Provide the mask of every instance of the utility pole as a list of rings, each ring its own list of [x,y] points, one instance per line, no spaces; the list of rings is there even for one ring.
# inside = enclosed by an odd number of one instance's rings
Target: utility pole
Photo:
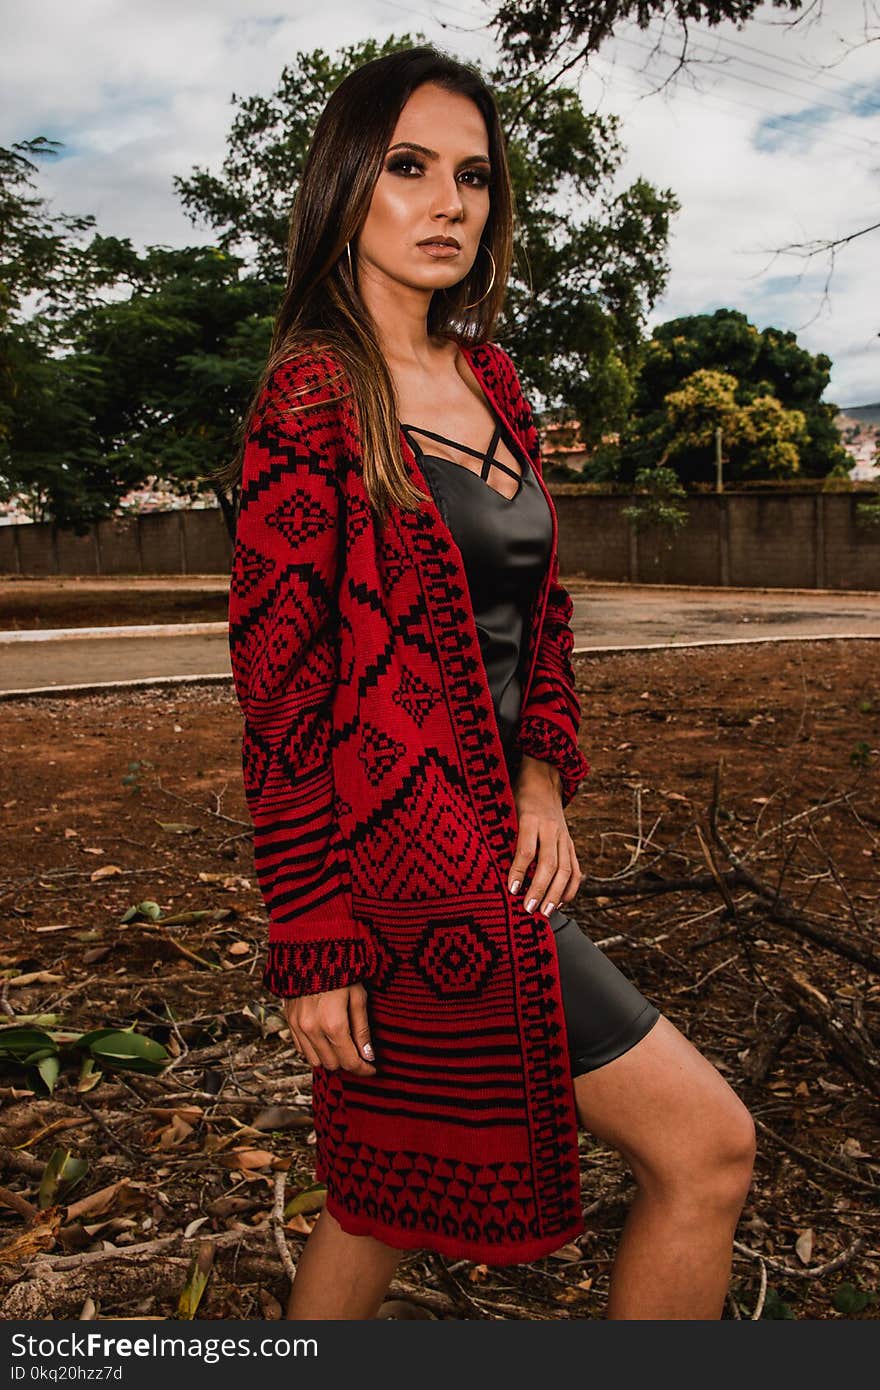
[[[716,492],[719,493],[723,492],[722,466],[722,428],[720,425],[715,427],[715,449],[716,471]]]

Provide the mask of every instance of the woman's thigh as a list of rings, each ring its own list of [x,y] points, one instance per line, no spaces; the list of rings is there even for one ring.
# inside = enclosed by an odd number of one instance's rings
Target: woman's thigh
[[[662,1013],[646,1035],[626,1051],[605,1064],[573,1078],[578,1115],[584,1127],[624,1156],[638,1177],[665,1182],[687,1179],[732,1163],[742,1166],[754,1152],[754,1123],[746,1106],[714,1065]]]

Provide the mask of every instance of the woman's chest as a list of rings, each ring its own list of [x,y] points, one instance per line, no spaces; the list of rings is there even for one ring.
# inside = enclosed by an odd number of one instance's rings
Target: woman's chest
[[[417,457],[426,454],[449,462],[473,473],[504,498],[516,497],[526,462],[522,452],[480,390],[479,396],[456,374],[456,384],[404,377],[395,377],[399,423],[404,426],[407,440]]]

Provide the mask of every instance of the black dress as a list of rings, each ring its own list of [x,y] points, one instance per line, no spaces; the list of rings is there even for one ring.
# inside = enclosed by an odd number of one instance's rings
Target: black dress
[[[525,632],[531,605],[549,562],[552,539],[552,521],[547,502],[527,454],[497,416],[494,433],[485,454],[427,429],[401,423],[438,508],[461,552],[499,731],[512,784],[519,768],[514,746],[524,678]],[[575,920],[556,907],[549,916],[559,960],[561,987],[573,1076],[597,1068],[628,1050],[648,1032],[660,1013],[591,940]],[[463,462],[424,452],[415,435],[429,437],[482,461],[479,474]],[[488,478],[493,467],[519,481],[513,496],[505,497]],[[520,473],[493,457],[499,439],[503,439],[513,457],[522,460]]]

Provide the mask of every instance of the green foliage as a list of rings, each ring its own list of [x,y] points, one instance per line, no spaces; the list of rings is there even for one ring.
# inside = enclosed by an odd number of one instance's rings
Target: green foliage
[[[572,418],[580,418],[584,437],[594,443],[625,420],[632,392],[631,373],[648,314],[667,281],[666,247],[670,217],[679,207],[670,190],[658,191],[642,178],[613,196],[609,188],[622,162],[618,119],[585,112],[574,88],[558,85],[548,92],[532,77],[513,83],[503,62],[488,74],[505,125],[517,217],[517,250],[505,317],[496,336],[513,344],[524,382]],[[247,256],[256,276],[280,283],[284,277],[288,217],[313,126],[331,91],[349,71],[378,56],[425,41],[423,36],[403,35],[379,45],[371,41],[342,48],[334,60],[321,50],[294,55],[270,97],[239,99],[220,174],[201,169],[175,182],[190,217],[212,228],[220,248]]]
[[[99,1077],[94,1068],[99,1065],[106,1070],[135,1070],[155,1075],[161,1071],[169,1059],[166,1049],[154,1040],[131,1029],[105,1028],[79,1034],[56,1032],[30,1027],[14,1026],[0,1030],[0,1065],[22,1067],[28,1075],[30,1086],[39,1094],[51,1094],[66,1060],[74,1060],[88,1073],[90,1087]]]
[[[531,65],[571,61],[571,50],[576,49],[583,57],[595,51],[626,21],[635,21],[641,29],[646,29],[654,19],[661,18],[668,22],[677,21],[686,35],[689,25],[703,23],[712,27],[729,20],[741,28],[760,7],[764,0],[503,0],[494,11],[492,23],[509,63],[518,71]],[[772,0],[774,8],[799,11],[804,0]]]
[[[849,760],[852,766],[862,768],[869,767],[871,760],[871,748],[870,744],[863,740],[858,740],[850,754]]]
[[[872,528],[880,526],[880,497],[858,501],[856,505],[856,519],[858,524],[866,528]]]
[[[526,389],[536,389],[559,421],[579,419],[581,438],[588,447],[598,445],[605,434],[621,429],[628,417],[646,317],[666,287],[668,272],[666,256],[670,217],[680,208],[671,190],[658,190],[641,178],[615,195],[609,190],[623,159],[617,119],[584,112],[573,89],[558,87],[538,100],[538,83],[529,78],[519,85],[495,88],[503,116],[519,111],[516,133],[507,138],[519,228],[518,251],[504,318],[496,336],[513,349]]]
[[[798,345],[794,334],[771,328],[760,331],[739,311],[721,308],[713,313],[674,319],[656,327],[642,349],[630,417],[619,443],[619,476],[625,482],[641,467],[673,459],[682,482],[712,482],[715,478],[715,428],[722,428],[723,480],[728,483],[747,478],[841,475],[851,464],[833,423],[838,407],[819,399],[829,380],[831,361],[825,354],[812,355]]]
[[[673,469],[660,465],[655,467],[640,469],[635,480],[635,487],[646,494],[643,500],[622,508],[620,513],[635,525],[636,529],[642,531],[656,526],[673,534],[687,524],[688,514],[687,509],[676,505],[676,499],[685,497],[686,493]]]
[[[880,1293],[876,1290],[866,1290],[857,1288],[852,1282],[847,1281],[839,1285],[832,1298],[832,1304],[836,1311],[849,1315],[860,1313],[873,1304],[880,1302]]]
[[[764,1304],[761,1315],[762,1319],[773,1320],[794,1320],[796,1316],[790,1304],[786,1302],[776,1289],[771,1286],[767,1288]]]
[[[205,477],[234,453],[242,412],[267,352],[277,290],[252,277],[240,278],[241,261],[213,247],[149,248],[139,254],[127,239],[97,237],[81,252],[80,265],[91,265],[89,287],[82,284],[78,304],[50,326],[46,310],[7,334],[7,354],[16,387],[0,406],[0,496],[21,495],[34,521],[51,519],[82,534],[92,522],[117,512],[121,497],[152,479],[191,500],[210,488]],[[105,299],[101,292],[110,285],[115,293]]]

